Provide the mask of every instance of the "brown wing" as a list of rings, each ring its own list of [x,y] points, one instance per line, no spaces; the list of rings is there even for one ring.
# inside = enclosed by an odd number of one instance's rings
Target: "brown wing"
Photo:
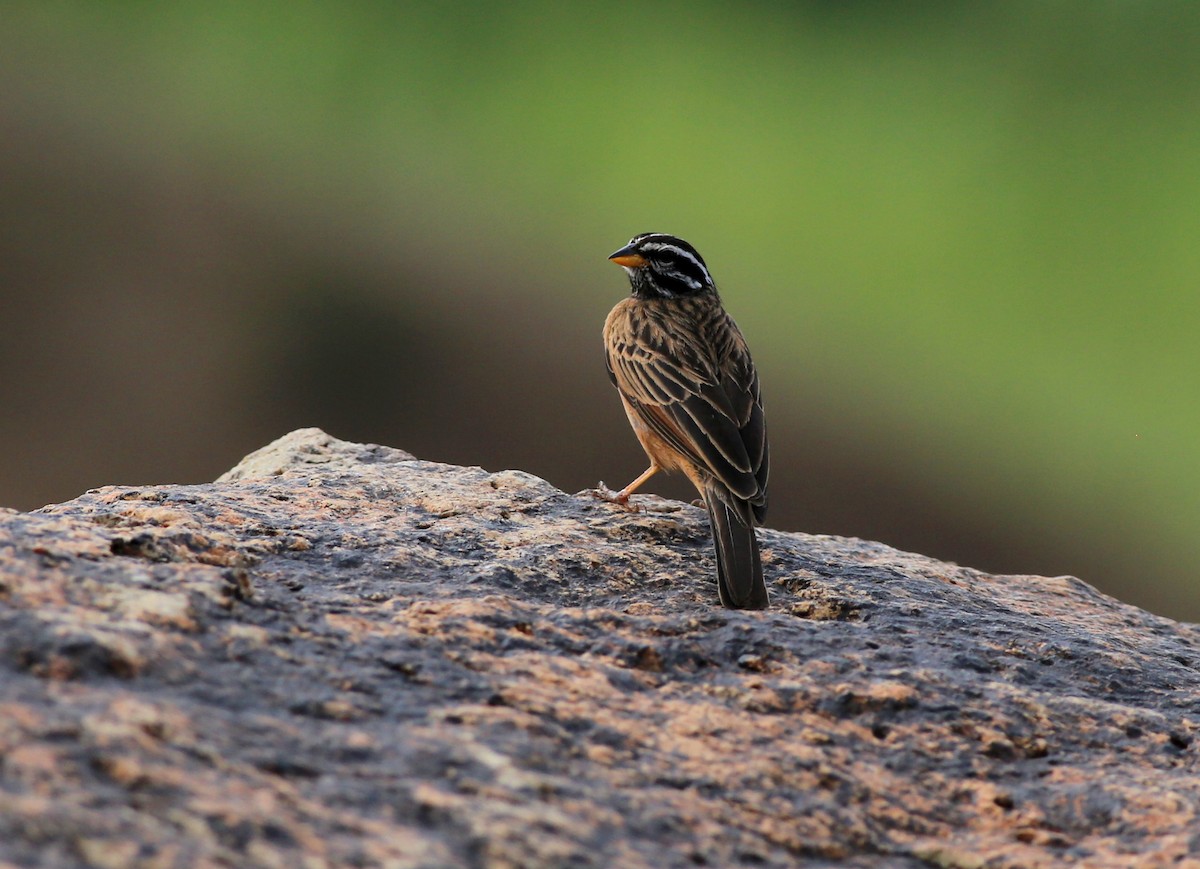
[[[705,469],[732,495],[737,509],[749,523],[751,507],[759,522],[765,512],[768,457],[765,426],[757,374],[739,330],[714,297],[661,303],[640,303],[618,306],[605,329],[608,371],[615,386],[650,428],[698,467]]]
[[[757,521],[761,523],[765,519],[769,470],[769,447],[759,377],[744,339],[733,320],[725,315],[729,328],[723,331],[730,345],[723,352],[723,366],[725,388],[732,404],[741,435],[758,487],[757,496],[749,499]],[[719,345],[719,339],[715,336],[709,340]]]

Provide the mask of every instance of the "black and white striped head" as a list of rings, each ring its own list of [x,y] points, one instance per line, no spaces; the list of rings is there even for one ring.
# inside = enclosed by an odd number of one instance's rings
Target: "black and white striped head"
[[[632,238],[628,244],[610,255],[609,259],[624,268],[629,276],[634,296],[645,299],[685,297],[706,292],[715,292],[715,286],[703,259],[691,244],[677,237],[660,233],[643,233]]]

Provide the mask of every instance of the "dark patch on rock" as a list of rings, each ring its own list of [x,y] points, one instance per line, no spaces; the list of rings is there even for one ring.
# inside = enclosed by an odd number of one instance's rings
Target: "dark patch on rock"
[[[0,861],[27,866],[291,865],[332,866],[936,866],[1163,865],[1197,857],[1198,631],[1111,600],[1075,578],[996,577],[860,540],[761,531],[772,609],[753,613],[720,610],[703,510],[639,495],[637,514],[561,492],[531,475],[433,464],[381,446],[348,444],[307,429],[264,448],[212,485],[100,489],[31,514],[0,511]]]

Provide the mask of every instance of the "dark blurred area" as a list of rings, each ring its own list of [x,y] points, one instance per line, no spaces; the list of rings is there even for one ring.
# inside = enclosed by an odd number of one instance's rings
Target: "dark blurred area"
[[[1188,107],[1200,79],[1200,7],[1029,3],[928,6],[911,15],[884,4],[761,4],[739,13],[716,3],[666,7],[649,40],[650,7],[618,4],[591,11],[531,2],[484,14],[466,4],[207,4],[203,7],[13,4],[0,44],[0,408],[0,504],[27,510],[103,485],[209,481],[254,449],[296,427],[316,425],[341,438],[397,445],[429,460],[528,470],[569,491],[629,482],[645,465],[603,368],[599,327],[628,282],[604,257],[637,231],[675,231],[701,249],[752,346],[764,381],[772,443],[771,527],[869,538],[996,572],[1075,574],[1117,596],[1174,617],[1194,619],[1200,472],[1195,457],[1198,297],[1194,159],[1200,123]],[[693,498],[685,481],[655,480],[654,492]]]

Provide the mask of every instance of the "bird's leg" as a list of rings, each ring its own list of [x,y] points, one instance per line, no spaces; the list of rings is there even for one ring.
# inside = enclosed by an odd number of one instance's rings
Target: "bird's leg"
[[[657,473],[660,469],[657,464],[652,463],[647,470],[616,494],[614,501],[620,504],[625,504],[631,495],[635,493],[642,485]]]
[[[652,463],[648,469],[619,492],[613,492],[602,481],[597,490],[597,496],[603,500],[622,505],[626,505],[631,495],[635,493],[640,487],[660,470],[657,464]]]

